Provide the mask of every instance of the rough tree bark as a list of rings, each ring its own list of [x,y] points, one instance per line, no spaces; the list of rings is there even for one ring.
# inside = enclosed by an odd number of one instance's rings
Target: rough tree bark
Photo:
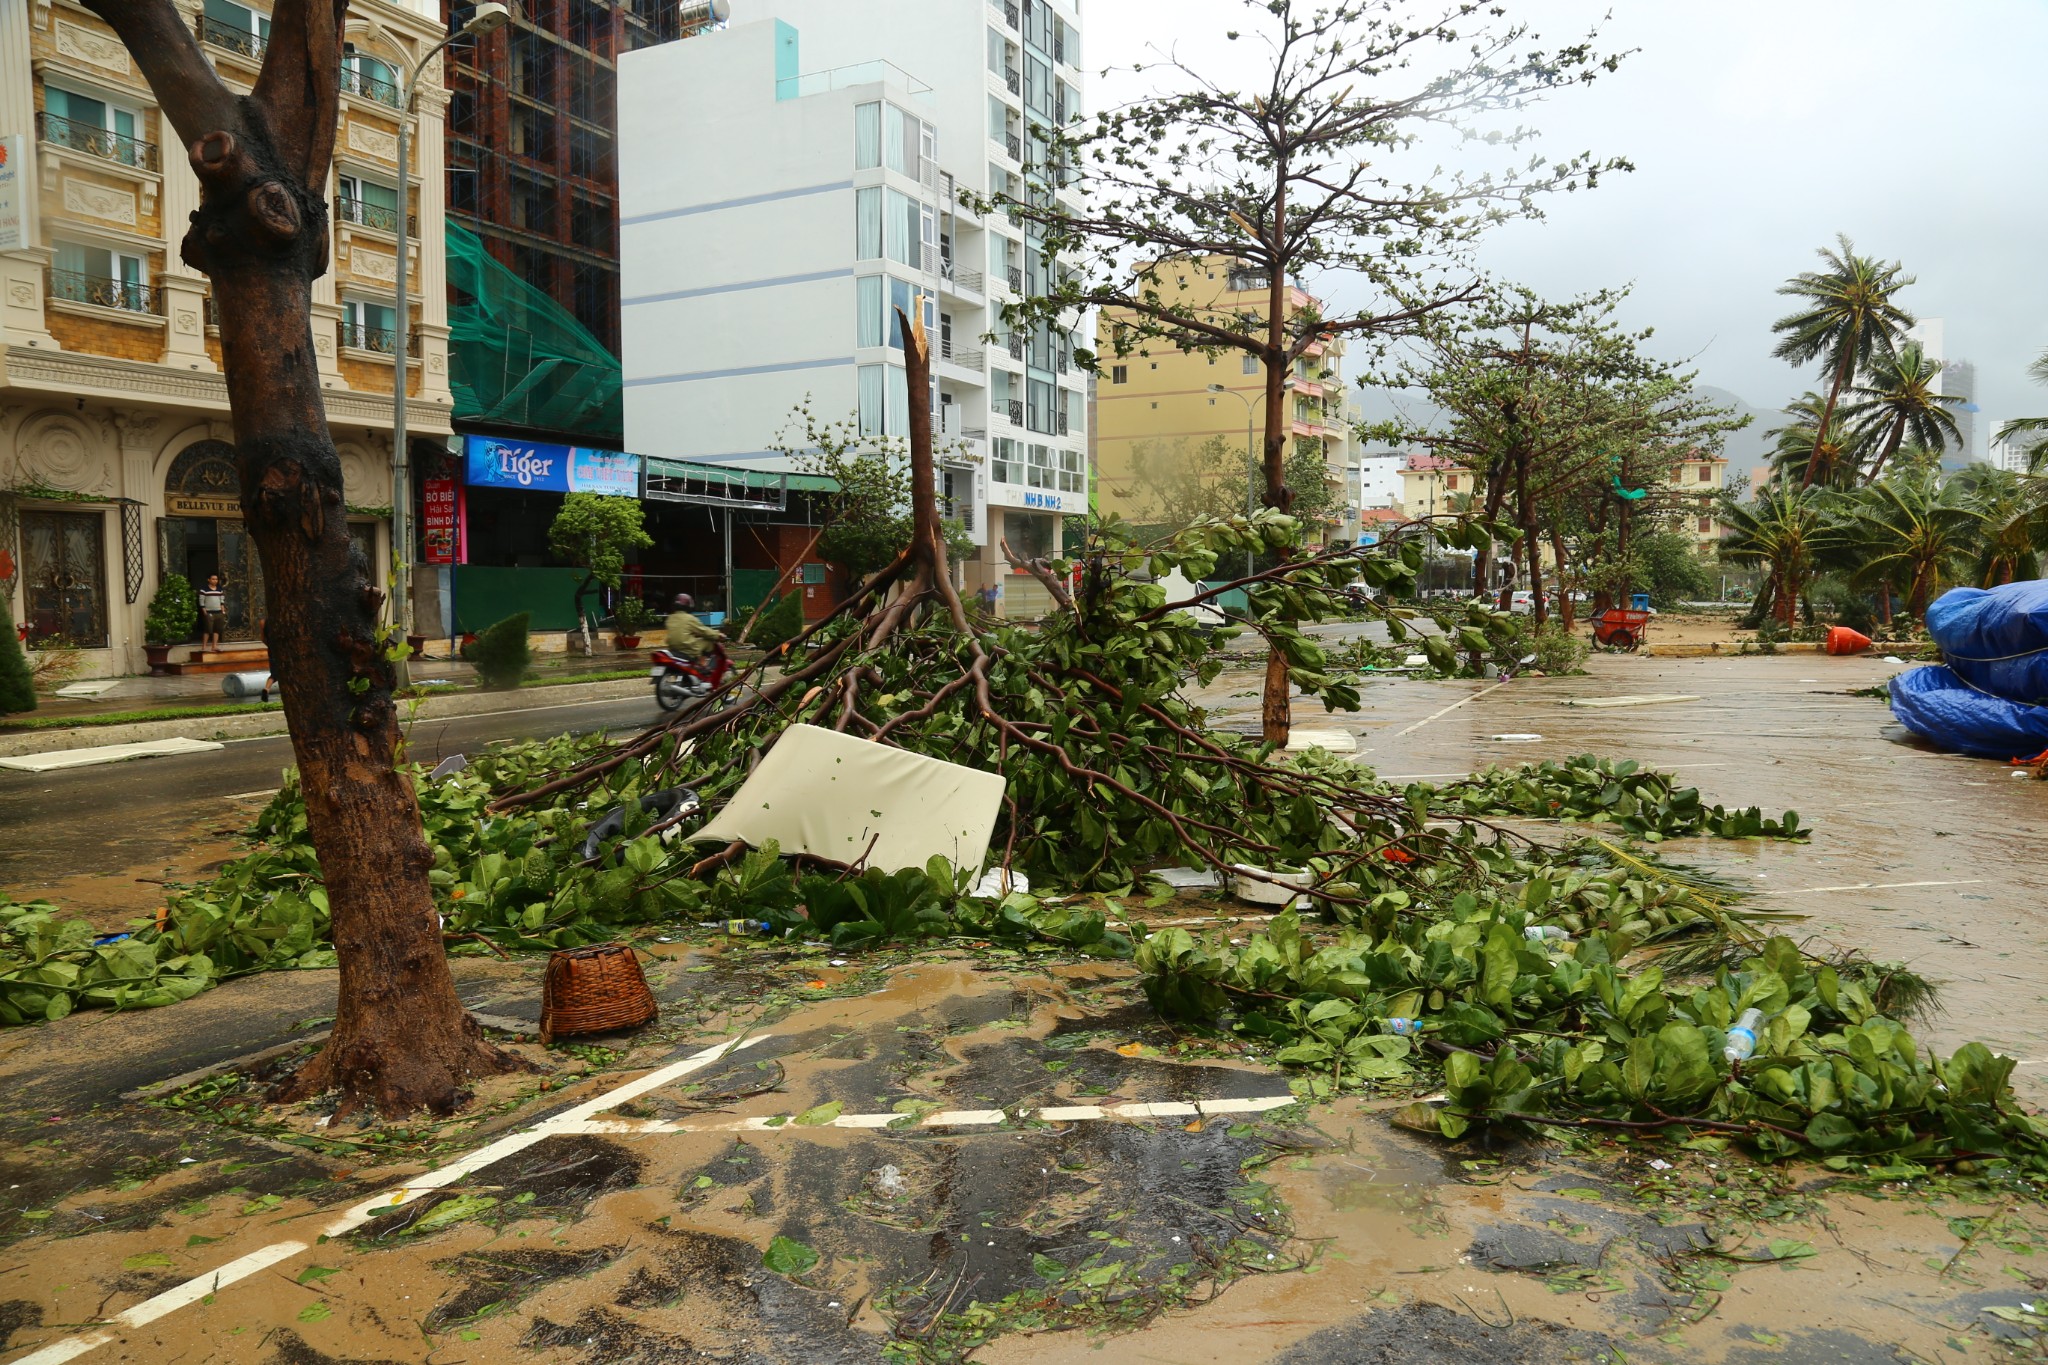
[[[340,971],[339,1000],[331,1040],[278,1094],[284,1099],[340,1090],[342,1113],[369,1106],[386,1115],[456,1109],[469,1079],[524,1065],[485,1041],[455,994],[427,881],[431,862],[411,782],[394,764],[400,736],[393,699],[394,673],[377,629],[382,593],[347,535],[340,464],[326,422],[311,333],[310,284],[329,264],[326,188],[336,133],[345,0],[280,0],[273,11],[267,51],[252,95],[239,97],[221,84],[197,46],[190,23],[170,0],[86,0],[128,47],[188,152],[202,192],[180,255],[210,278],[217,305],[244,515],[258,549],[270,601],[265,633],[305,794],[310,835],[323,868]]]

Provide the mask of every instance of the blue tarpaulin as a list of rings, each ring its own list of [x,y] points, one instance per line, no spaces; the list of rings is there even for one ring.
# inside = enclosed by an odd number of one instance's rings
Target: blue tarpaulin
[[[2048,580],[2029,580],[1988,589],[1958,588],[1943,595],[1927,611],[1927,625],[1946,662],[1960,678],[1997,697],[2020,702],[2048,703]]]
[[[1891,680],[1891,712],[1910,731],[1944,748],[1981,757],[2003,760],[2034,757],[2048,751],[2048,707],[2005,699],[1972,686],[1946,665],[1913,669]]]

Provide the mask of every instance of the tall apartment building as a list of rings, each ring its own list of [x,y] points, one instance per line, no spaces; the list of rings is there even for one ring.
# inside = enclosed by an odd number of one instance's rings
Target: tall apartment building
[[[510,25],[480,38],[460,38],[448,47],[448,220],[481,238],[491,256],[539,291],[560,303],[615,356],[619,350],[617,218],[617,61],[622,53],[687,36],[710,23],[711,5],[689,0],[519,0]],[[468,20],[477,0],[443,0],[451,32]]]
[[[34,639],[79,645],[94,675],[140,668],[146,606],[164,574],[225,577],[230,639],[255,640],[265,611],[262,573],[240,512],[229,409],[207,279],[181,262],[178,248],[200,191],[186,154],[124,46],[92,13],[62,0],[14,0],[0,7],[0,599]],[[412,182],[401,187],[395,171],[401,71],[443,35],[437,0],[356,0],[348,13],[332,194],[332,265],[313,287],[313,345],[344,477],[350,531],[386,575],[394,376],[406,376],[410,432],[437,448],[451,427],[442,256],[441,92],[431,67],[418,97]],[[230,87],[246,92],[255,80],[269,29],[268,13],[227,0],[177,0],[206,57]],[[411,317],[396,317],[398,214],[410,216]]]
[[[1161,482],[1172,477],[1170,466],[1214,439],[1240,451],[1250,448],[1262,451],[1265,437],[1265,368],[1258,358],[1238,352],[1185,352],[1166,341],[1140,341],[1127,356],[1114,355],[1116,330],[1133,320],[1107,308],[1100,319],[1103,377],[1098,394],[1097,474],[1099,508],[1143,525],[1159,515]],[[1313,345],[1286,379],[1288,432],[1297,449],[1313,449],[1321,458],[1338,509],[1318,529],[1323,539],[1356,534],[1359,486],[1344,376],[1342,342],[1334,339]],[[1244,318],[1263,316],[1271,300],[1266,275],[1226,256],[1167,262],[1159,268],[1159,291],[1167,300],[1200,312]],[[1284,292],[1289,313],[1320,305],[1307,291],[1291,286]]]
[[[729,28],[682,43],[630,53],[620,63],[623,305],[626,445],[642,455],[776,472],[791,467],[775,447],[800,403],[822,420],[852,419],[865,437],[905,436],[910,402],[932,405],[948,506],[981,548],[963,574],[969,588],[1000,583],[1006,611],[1031,615],[1045,606],[1042,586],[1009,570],[1000,544],[1024,556],[1058,551],[1063,517],[1089,508],[1086,382],[1071,358],[1086,339],[1067,327],[1011,331],[999,317],[1002,302],[1045,287],[1049,265],[1032,229],[973,210],[968,195],[1068,193],[1025,176],[1038,131],[1080,110],[1079,20],[1072,6],[1040,0],[934,5],[925,0],[734,0]],[[935,356],[931,393],[908,394],[894,312],[921,298]],[[714,125],[746,133],[693,139],[688,130]]]

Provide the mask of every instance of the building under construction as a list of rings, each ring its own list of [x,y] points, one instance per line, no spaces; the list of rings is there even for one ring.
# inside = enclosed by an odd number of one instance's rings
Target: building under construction
[[[616,60],[625,51],[683,38],[713,22],[718,0],[519,0],[512,23],[485,36],[458,39],[448,47],[447,187],[453,344],[457,349],[458,413],[482,429],[555,434],[594,444],[618,441],[619,268],[617,247]],[[474,0],[450,0],[445,17],[458,30],[475,8]]]

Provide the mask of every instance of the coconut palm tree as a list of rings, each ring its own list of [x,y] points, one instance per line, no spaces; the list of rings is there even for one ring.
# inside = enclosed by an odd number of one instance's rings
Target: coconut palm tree
[[[2032,417],[2012,420],[2002,425],[1996,435],[2000,442],[2021,441],[2026,454],[2028,470],[2035,474],[2048,474],[2048,417]],[[2044,352],[2028,369],[2029,376],[2038,384],[2048,386],[2048,352]]]
[[[1863,479],[1873,483],[1909,436],[1919,447],[1939,451],[1952,443],[1960,447],[1964,441],[1950,409],[1963,406],[1965,397],[1938,392],[1942,366],[1928,358],[1919,342],[1908,342],[1895,353],[1880,353],[1873,358],[1864,379],[1852,392],[1861,400],[1844,409],[1860,448],[1876,453]]]
[[[2041,576],[2043,550],[2048,548],[2048,479],[1977,464],[1951,475],[1951,481],[1963,489],[1982,519],[1983,533],[1971,577],[1977,586],[1986,588]]]
[[[1825,270],[1804,272],[1788,281],[1778,292],[1801,300],[1801,306],[1772,325],[1782,337],[1773,354],[1798,366],[1824,359],[1832,379],[1815,432],[1815,457],[1807,463],[1803,483],[1809,487],[1822,470],[1819,446],[1833,424],[1836,407],[1858,369],[1868,365],[1874,356],[1894,351],[1898,337],[1914,324],[1914,318],[1895,303],[1895,295],[1915,280],[1905,275],[1901,264],[1857,255],[1847,235],[1838,235],[1838,249],[1820,249]]]
[[[1748,503],[1724,503],[1722,518],[1730,530],[1719,548],[1722,559],[1762,566],[1767,571],[1763,591],[1770,594],[1770,608],[1782,624],[1793,625],[1799,603],[1823,559],[1841,539],[1841,529],[1826,507],[1829,495],[1776,479]]]
[[[1943,481],[1924,473],[1883,480],[1862,489],[1846,501],[1847,533],[1859,543],[1861,565],[1857,576],[1867,581],[1905,582],[1908,611],[1921,619],[1937,590],[1964,580],[1985,535],[1985,520],[1966,483],[1956,480]]]
[[[1820,434],[1827,405],[1823,396],[1810,391],[1783,410],[1791,421],[1764,434],[1773,442],[1772,464],[1780,480],[1796,480],[1802,488],[1818,482],[1825,487],[1852,487],[1868,434],[1851,427],[1841,412],[1826,419],[1826,436]]]

